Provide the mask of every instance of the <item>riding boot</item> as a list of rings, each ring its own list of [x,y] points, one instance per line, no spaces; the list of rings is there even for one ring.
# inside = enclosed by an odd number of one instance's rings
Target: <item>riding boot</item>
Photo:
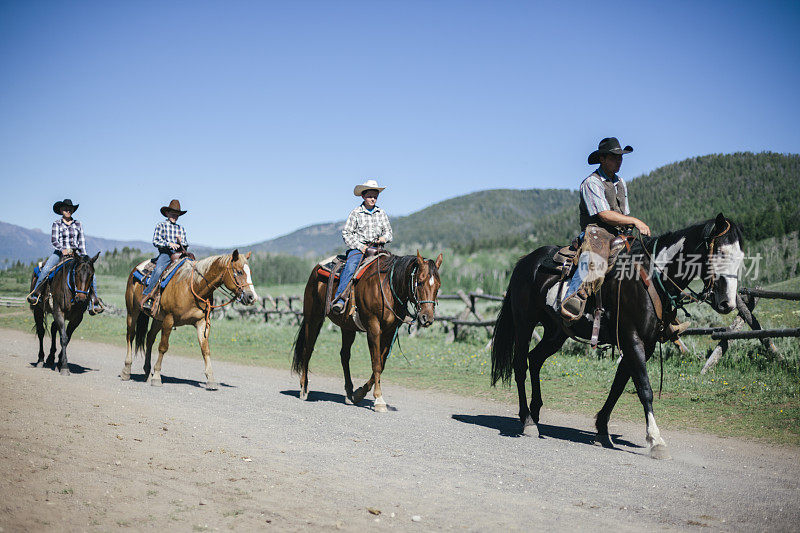
[[[345,303],[342,299],[338,299],[331,307],[331,314],[336,315],[341,315],[343,312],[345,308]]]
[[[29,304],[34,305],[38,304],[42,295],[43,290],[45,283],[41,283],[40,285],[36,287],[28,294],[26,298]]]
[[[680,335],[688,329],[690,325],[690,321],[682,322],[678,322],[676,317],[672,322],[668,324],[666,330],[665,335],[668,340],[674,341],[678,339]]]
[[[588,296],[585,290],[581,288],[574,294],[568,297],[562,302],[560,312],[561,316],[566,320],[571,322],[580,318],[583,314]]]
[[[88,311],[91,316],[97,315],[102,313],[105,309],[104,305],[101,299],[100,299],[92,288],[90,295],[90,302]]]
[[[152,317],[152,308],[154,296],[155,294],[151,293],[147,295],[143,294],[140,301],[140,306],[142,311],[147,315]]]

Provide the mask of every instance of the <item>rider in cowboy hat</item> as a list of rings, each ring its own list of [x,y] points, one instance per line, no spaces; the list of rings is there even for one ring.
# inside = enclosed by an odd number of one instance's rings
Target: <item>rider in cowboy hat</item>
[[[616,137],[601,139],[597,149],[588,156],[588,165],[601,165],[581,183],[579,211],[582,231],[581,240],[587,232],[596,232],[598,228],[605,230],[614,238],[631,226],[636,227],[642,235],[650,236],[650,229],[643,221],[630,215],[626,185],[623,179],[617,175],[621,167],[623,155],[633,152],[633,147],[627,145],[623,149]],[[572,277],[562,304],[562,315],[568,318],[575,315],[575,311],[580,307],[581,294],[580,290],[588,271],[589,253],[583,252],[579,259],[579,265]],[[668,326],[671,337],[675,338],[689,326],[689,322],[681,323],[674,322]]]
[[[188,243],[185,229],[177,223],[178,218],[188,212],[181,209],[180,202],[176,199],[172,199],[168,206],[162,206],[160,210],[161,214],[166,217],[164,221],[160,222],[155,229],[152,242],[159,252],[154,270],[150,275],[142,296],[142,310],[149,313],[152,307],[152,292],[158,282],[161,275],[170,263],[172,254],[181,247],[188,248]]]
[[[369,246],[376,244],[386,244],[392,241],[393,236],[389,218],[385,211],[376,205],[378,194],[386,188],[380,187],[376,181],[370,179],[354,188],[354,195],[362,198],[362,203],[350,213],[342,231],[342,236],[347,248],[347,261],[342,271],[331,310],[335,314],[341,314],[344,309],[344,302],[339,298],[351,280],[364,254]]]
[[[73,204],[71,199],[66,199],[56,202],[53,206],[53,211],[62,217],[53,223],[51,231],[51,240],[54,250],[41,269],[34,288],[27,297],[29,303],[36,305],[39,301],[44,283],[52,269],[65,257],[72,257],[76,252],[86,256],[85,237],[81,223],[77,220],[72,218],[72,214],[78,209],[79,204]],[[96,287],[94,283],[90,291],[90,304],[89,311],[91,315],[102,313],[104,308],[96,293]]]

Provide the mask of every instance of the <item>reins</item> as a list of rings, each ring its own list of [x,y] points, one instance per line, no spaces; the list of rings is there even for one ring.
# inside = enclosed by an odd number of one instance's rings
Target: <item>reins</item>
[[[195,292],[194,283],[194,275],[190,275],[190,288],[192,293],[196,299],[201,301],[204,305],[205,309],[200,308],[204,313],[204,319],[206,327],[204,329],[204,335],[207,339],[210,328],[210,315],[213,309],[221,308],[229,305],[243,294],[244,286],[237,281],[235,276],[231,273],[231,279],[240,291],[237,295],[235,292],[228,301],[222,304],[215,305],[211,303],[214,291],[221,287],[222,285],[212,288],[211,293],[208,298],[204,298]],[[197,269],[194,260],[190,264],[193,271],[200,275],[206,283],[206,288],[213,287],[210,281]],[[220,276],[220,284],[224,283],[224,278],[225,274],[231,272],[231,265],[232,261],[229,259],[226,263],[225,269]]]

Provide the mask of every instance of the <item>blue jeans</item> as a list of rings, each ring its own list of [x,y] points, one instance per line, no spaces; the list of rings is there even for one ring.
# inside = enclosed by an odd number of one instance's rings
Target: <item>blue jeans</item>
[[[170,263],[171,261],[171,256],[167,253],[160,253],[157,258],[155,267],[148,280],[148,282],[143,292],[144,295],[149,295],[156,286],[161,275]]]
[[[353,277],[362,257],[362,252],[356,249],[352,249],[347,252],[347,260],[340,276],[340,280],[333,300],[334,302],[338,299]]]
[[[61,255],[54,252],[47,260],[41,269],[36,283],[34,289],[35,290],[46,280],[49,273],[58,263],[61,259]]]

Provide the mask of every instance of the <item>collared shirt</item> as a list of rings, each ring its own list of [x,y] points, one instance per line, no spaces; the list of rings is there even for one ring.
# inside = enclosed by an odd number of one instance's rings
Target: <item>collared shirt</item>
[[[368,211],[362,203],[350,213],[342,231],[342,237],[348,249],[357,249],[363,246],[376,241],[381,237],[385,238],[386,243],[391,243],[393,236],[388,214],[376,205],[372,211]]]
[[[83,255],[86,255],[86,249],[85,238],[81,223],[77,220],[73,219],[72,224],[66,224],[62,218],[53,223],[51,231],[51,241],[56,251],[62,251],[68,248],[78,251]]]
[[[621,206],[624,215],[629,215],[630,211],[629,209],[626,184],[622,178],[616,175],[610,179],[603,173],[602,168],[599,168],[585,179],[580,186],[580,193],[585,203],[589,215],[594,216],[600,212],[610,210],[611,208],[606,197],[603,182],[612,182],[618,192],[621,188],[624,195],[624,201]]]
[[[156,226],[152,242],[156,248],[165,248],[169,247],[169,243],[181,244],[181,243],[188,247],[188,243],[185,230],[181,225],[172,222],[167,218]]]

